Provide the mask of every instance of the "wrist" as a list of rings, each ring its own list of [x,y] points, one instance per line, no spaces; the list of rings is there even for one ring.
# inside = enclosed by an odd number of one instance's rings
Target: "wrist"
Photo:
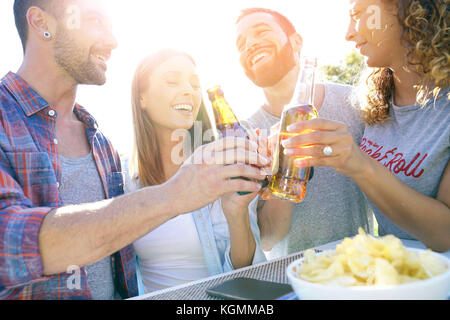
[[[225,200],[221,198],[219,200],[219,204],[227,220],[231,220],[234,221],[237,219],[242,222],[242,218],[248,215],[248,205],[242,206],[238,204],[237,204],[233,201]]]
[[[356,170],[350,175],[349,176],[354,182],[358,184],[362,183],[366,183],[367,181],[371,181],[374,173],[374,165],[376,164],[374,160],[368,155],[362,151],[360,150],[361,161],[359,162],[361,163],[358,169],[359,170]]]
[[[143,194],[144,201],[147,208],[151,207],[153,208],[157,207],[160,214],[167,220],[173,219],[183,212],[182,209],[182,204],[180,200],[180,197],[176,197],[176,195],[170,187],[170,185],[165,183],[165,184],[145,188],[145,194]]]

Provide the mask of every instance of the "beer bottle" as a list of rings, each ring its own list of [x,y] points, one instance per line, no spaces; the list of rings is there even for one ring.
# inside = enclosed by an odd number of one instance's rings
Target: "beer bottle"
[[[287,132],[287,127],[299,121],[311,120],[319,116],[317,110],[314,105],[315,91],[315,76],[317,64],[317,60],[303,59],[301,66],[300,76],[296,86],[295,92],[291,103],[285,106],[282,116],[279,135],[279,139],[274,156],[272,171],[272,177],[269,186],[270,192],[272,196],[297,203],[303,202],[306,192],[307,184],[311,177],[312,172],[312,168],[300,168],[294,165],[294,161],[298,159],[302,159],[302,157],[293,157],[284,155],[284,148],[281,143],[283,141],[299,134],[297,133],[293,134]],[[305,134],[305,131],[300,134]]]
[[[240,137],[244,138],[249,139],[248,133],[244,126],[242,126],[232,110],[230,106],[225,99],[223,91],[219,85],[208,90],[208,97],[212,104],[215,121],[217,130],[219,134],[223,137],[231,136]],[[265,187],[267,186],[269,182],[267,178],[262,182],[262,186]],[[250,192],[238,192],[239,195],[246,195],[250,194]],[[248,180],[247,178],[239,177],[234,178]]]

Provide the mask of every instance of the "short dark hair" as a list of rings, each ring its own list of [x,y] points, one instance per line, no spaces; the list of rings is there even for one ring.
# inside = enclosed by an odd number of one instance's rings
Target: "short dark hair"
[[[26,48],[26,43],[28,39],[28,28],[27,13],[29,8],[34,6],[40,8],[45,11],[51,12],[55,12],[56,8],[60,7],[65,2],[61,0],[14,0],[14,15],[16,27],[20,38],[22,43],[24,53]]]
[[[256,13],[266,13],[272,15],[275,19],[281,28],[283,29],[287,36],[292,36],[290,35],[297,33],[296,29],[292,23],[287,17],[280,13],[276,11],[270,9],[264,8],[249,8],[241,10],[241,15],[237,18],[236,24],[237,24],[244,18],[249,15]]]

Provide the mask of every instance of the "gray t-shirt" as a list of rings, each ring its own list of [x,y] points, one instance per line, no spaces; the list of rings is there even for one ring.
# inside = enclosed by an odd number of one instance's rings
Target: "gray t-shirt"
[[[430,101],[423,109],[420,105],[401,107],[394,106],[390,108],[391,119],[381,125],[370,126],[366,128],[361,146],[361,149],[390,170],[402,182],[418,192],[432,198],[436,198],[441,180],[450,158],[450,103],[447,96],[448,88],[439,99]],[[402,230],[385,216],[371,203],[378,222],[380,235],[392,234],[403,239],[414,239],[412,236]]]
[[[100,201],[106,198],[102,183],[92,153],[84,157],[76,159],[67,158],[60,156],[61,167],[62,171],[62,178],[60,188],[60,197],[65,205],[73,205]],[[88,283],[90,289],[94,300],[112,300],[115,296],[115,291],[112,271],[111,258],[109,257],[86,267]]]
[[[358,233],[358,228],[361,227],[367,232],[373,233],[373,214],[364,195],[352,180],[338,173],[333,168],[316,167],[313,179],[308,183],[306,195],[303,202],[295,205],[290,231],[284,240],[275,246],[269,254],[269,258],[275,258],[352,236]],[[351,101],[352,87],[336,84],[326,83],[325,88],[325,96],[323,104],[319,111],[320,118],[346,123],[357,144],[360,144],[364,130],[364,126],[359,117],[359,113],[352,105]],[[267,129],[281,120],[261,108],[246,122],[253,128]]]

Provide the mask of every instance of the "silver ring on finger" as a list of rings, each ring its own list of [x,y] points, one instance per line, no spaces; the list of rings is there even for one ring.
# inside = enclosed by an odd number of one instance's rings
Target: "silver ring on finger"
[[[326,146],[323,150],[323,154],[328,157],[332,156],[333,152],[333,150],[331,146]]]

